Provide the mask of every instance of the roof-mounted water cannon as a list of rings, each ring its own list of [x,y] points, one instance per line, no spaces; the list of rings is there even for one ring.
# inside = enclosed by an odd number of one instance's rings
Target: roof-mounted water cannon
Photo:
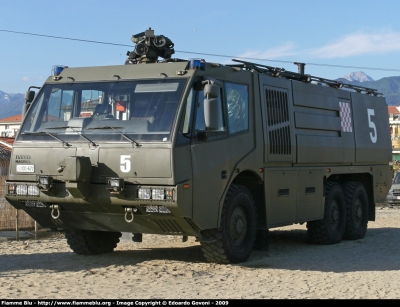
[[[154,63],[158,61],[158,57],[165,59],[170,59],[171,55],[175,53],[174,48],[173,50],[174,45],[170,39],[162,35],[154,35],[154,31],[150,28],[145,31],[132,36],[131,41],[136,44],[135,49],[127,52],[128,58],[124,64],[150,63]]]

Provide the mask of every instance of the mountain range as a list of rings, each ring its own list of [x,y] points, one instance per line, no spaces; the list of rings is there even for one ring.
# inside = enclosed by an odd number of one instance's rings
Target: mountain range
[[[346,75],[341,78],[351,82],[355,81],[362,82],[370,81],[374,81],[371,77],[365,74],[364,72],[361,71],[357,72],[353,72]]]
[[[344,83],[366,87],[375,89],[385,97],[387,105],[392,106],[400,106],[400,76],[386,77],[375,81],[363,72],[359,71],[350,73],[336,80]],[[0,90],[0,119],[21,114],[23,104],[25,103],[24,94],[9,94]]]
[[[364,73],[362,72],[354,72],[335,80],[341,81],[341,82],[375,89],[385,97],[387,105],[392,106],[400,106],[400,76],[388,77],[383,78],[375,81]]]
[[[0,90],[0,119],[6,118],[12,116],[18,115],[22,113],[22,107],[25,102],[24,98],[24,94],[8,94]]]

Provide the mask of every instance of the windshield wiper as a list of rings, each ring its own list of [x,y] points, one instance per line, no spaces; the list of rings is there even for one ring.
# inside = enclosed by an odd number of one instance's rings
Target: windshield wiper
[[[125,134],[115,128],[123,128],[121,127],[114,127],[106,125],[105,126],[89,128],[87,128],[87,130],[104,129],[111,129],[117,132],[118,133],[133,144],[137,146],[138,147],[142,146],[137,142],[129,137]]]
[[[29,135],[48,135],[59,141],[63,144],[63,146],[71,147],[72,145],[65,141],[48,132],[41,131],[43,132],[24,132],[24,134]]]
[[[80,132],[74,129],[75,128],[82,128],[80,127],[64,126],[60,126],[58,127],[54,127],[44,128],[47,129],[64,129],[68,128],[72,130],[79,135],[88,141],[90,144],[91,145],[95,147],[99,146],[99,145],[95,143],[86,136]]]

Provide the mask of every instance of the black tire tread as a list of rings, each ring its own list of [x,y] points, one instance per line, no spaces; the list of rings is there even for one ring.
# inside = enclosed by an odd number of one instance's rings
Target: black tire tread
[[[240,185],[232,184],[227,193],[222,211],[221,220],[223,221],[227,215],[229,210],[229,205],[237,193],[246,193],[251,199],[253,214],[247,218],[250,220],[248,222],[251,227],[250,232],[254,232],[250,236],[250,247],[245,255],[232,255],[229,251],[227,245],[227,238],[224,237],[222,228],[202,230],[203,238],[207,240],[201,240],[201,247],[203,254],[208,262],[224,264],[243,262],[247,260],[254,246],[255,242],[257,225],[257,216],[253,197],[249,190],[244,186]]]
[[[346,203],[346,224],[345,231],[343,237],[344,240],[356,240],[364,238],[367,230],[368,224],[368,198],[366,190],[363,184],[358,182],[351,181],[347,182],[343,185],[343,189]],[[363,215],[362,220],[360,226],[355,224],[353,218],[353,206],[354,196],[362,192],[361,197],[365,195],[365,206],[363,209]]]
[[[121,232],[113,232],[95,231],[75,229],[70,229],[65,231],[65,236],[70,247],[75,253],[82,255],[96,255],[113,252],[114,248],[116,247],[120,240],[118,239],[122,236]]]
[[[332,235],[329,228],[329,220],[328,216],[330,213],[325,208],[324,213],[324,219],[307,222],[307,231],[309,242],[314,244],[323,245],[327,245],[339,243],[342,239],[343,234],[337,235]],[[330,194],[332,190],[338,188],[342,190],[339,184],[335,182],[327,182],[325,186],[325,192],[326,198]],[[343,193],[342,192],[343,202],[343,219],[345,219],[345,202]],[[344,229],[345,224],[343,222],[343,233]]]

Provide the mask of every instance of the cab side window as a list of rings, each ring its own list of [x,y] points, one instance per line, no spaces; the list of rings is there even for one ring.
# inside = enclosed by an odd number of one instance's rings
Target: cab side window
[[[248,87],[247,85],[230,83],[225,83],[226,97],[227,102],[228,122],[229,130],[230,134],[238,133],[239,132],[248,130],[249,126],[249,102]]]

